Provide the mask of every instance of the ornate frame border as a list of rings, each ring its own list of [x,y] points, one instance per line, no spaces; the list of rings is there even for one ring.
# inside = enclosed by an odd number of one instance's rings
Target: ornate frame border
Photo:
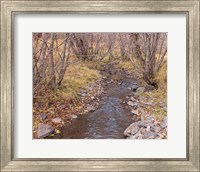
[[[29,0],[20,1],[10,0],[1,0],[1,63],[0,67],[1,75],[0,74],[1,82],[0,92],[1,94],[1,149],[1,171],[200,171],[199,146],[200,146],[199,133],[199,115],[200,103],[199,99],[200,77],[199,34],[199,19],[200,13],[199,0],[186,0],[182,1],[176,0],[163,0],[159,1],[155,0],[145,0],[111,1],[101,1],[95,0],[79,1],[65,0],[61,1],[51,0],[48,1],[44,0],[39,1]],[[13,159],[13,153],[14,144],[13,141],[13,92],[14,88],[13,75],[13,33],[13,16],[17,13],[63,13],[61,12],[70,13],[148,13],[173,13],[171,14],[183,13],[187,14],[187,158],[185,159],[61,159]]]

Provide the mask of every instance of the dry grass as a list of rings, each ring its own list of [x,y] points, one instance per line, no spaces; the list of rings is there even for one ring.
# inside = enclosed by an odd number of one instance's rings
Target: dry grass
[[[110,60],[110,56],[107,56],[103,58],[101,62],[102,63],[108,63]]]
[[[60,96],[62,97],[66,100],[71,100],[76,99],[78,98],[77,94],[80,90],[85,88],[90,84],[101,77],[99,71],[92,69],[89,68],[86,63],[82,62],[81,63],[72,65],[69,66],[66,72],[66,74],[61,87],[59,87],[57,92],[59,97]]]
[[[158,85],[159,88],[163,90],[166,90],[167,88],[167,63],[165,63],[161,68],[156,75],[154,80],[155,80]]]
[[[133,66],[131,62],[129,61],[120,61],[116,66],[117,68],[121,68],[122,70],[122,68],[128,71],[132,71],[134,67]]]
[[[90,68],[88,64],[83,62],[72,64],[67,68],[67,70],[63,82],[60,87],[57,88],[56,91],[47,88],[43,91],[39,97],[35,98],[34,97],[33,110],[33,117],[34,115],[33,124],[33,134],[34,138],[37,138],[37,134],[36,134],[38,123],[43,123],[48,124],[54,127],[57,134],[61,131],[58,129],[64,125],[64,123],[63,122],[70,119],[70,115],[75,113],[79,114],[83,112],[83,110],[84,106],[80,100],[78,95],[76,94],[82,89],[87,88],[88,85],[94,82],[101,77],[99,71]],[[62,123],[58,124],[53,123],[51,119],[56,117],[60,117],[62,119]],[[44,120],[40,120],[39,116],[37,116],[41,113],[45,113],[48,117]],[[64,105],[63,104],[67,106],[65,110],[65,107],[64,109],[60,108],[60,105]],[[72,108],[71,109],[71,104],[76,105]]]
[[[149,109],[153,115],[154,115],[157,120],[162,121],[163,119],[167,114],[167,113],[161,106],[160,108],[160,103],[167,103],[167,66],[165,63],[160,70],[156,75],[155,77],[155,81],[156,81],[158,85],[158,89],[154,90],[150,92],[144,92],[141,96],[145,98],[146,98],[147,101],[150,100],[154,102],[155,103],[155,107]]]

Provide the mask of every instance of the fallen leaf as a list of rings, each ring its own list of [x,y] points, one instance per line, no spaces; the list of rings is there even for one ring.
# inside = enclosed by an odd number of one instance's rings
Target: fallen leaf
[[[57,129],[54,131],[58,134],[62,133],[61,132],[61,131]]]

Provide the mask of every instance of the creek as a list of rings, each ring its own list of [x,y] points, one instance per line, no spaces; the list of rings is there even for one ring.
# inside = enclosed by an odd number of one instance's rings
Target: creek
[[[128,77],[124,72],[118,74],[122,79],[117,83],[112,83],[107,85],[106,92],[105,94],[101,95],[99,105],[95,111],[87,113],[88,114],[78,115],[78,118],[73,120],[68,124],[62,127],[60,134],[53,137],[55,139],[124,139],[124,131],[133,121],[132,117],[130,114],[130,109],[127,109],[123,102],[127,95],[131,94],[131,90],[129,89],[135,82],[134,78]],[[106,82],[110,81],[110,77],[103,81]]]

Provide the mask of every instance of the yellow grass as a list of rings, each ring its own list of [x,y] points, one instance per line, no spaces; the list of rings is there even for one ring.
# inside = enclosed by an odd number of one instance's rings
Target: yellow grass
[[[158,74],[157,72],[155,76],[155,80],[158,84],[158,87],[161,89],[166,89],[167,85],[167,64],[165,63],[158,72]]]
[[[82,63],[71,65],[69,66],[66,72],[66,74],[61,87],[58,90],[59,95],[63,97],[64,99],[68,100],[72,100],[78,98],[77,95],[77,93],[81,90],[79,89],[85,88],[90,84],[101,77],[101,76],[98,70],[92,69],[89,68],[86,63],[80,62]]]
[[[130,71],[128,70],[133,70],[133,64],[129,61],[121,61],[115,66],[119,68],[125,68],[123,69]]]
[[[167,66],[165,63],[156,75],[155,78],[155,80],[158,85],[158,89],[154,90],[150,92],[146,92],[141,95],[142,96],[147,98],[147,102],[148,100],[148,99],[156,103],[157,103],[157,105],[154,109],[150,109],[150,110],[157,120],[158,120],[162,121],[163,119],[167,114],[160,106],[160,102],[164,102],[167,103]]]
[[[110,56],[107,56],[103,58],[102,63],[106,63],[109,62],[110,58]]]

